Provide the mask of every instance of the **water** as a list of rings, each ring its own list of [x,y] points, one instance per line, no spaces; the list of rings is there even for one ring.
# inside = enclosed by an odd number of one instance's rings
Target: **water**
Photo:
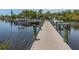
[[[71,25],[71,30],[65,30],[67,29],[62,30],[58,30],[58,31],[63,38],[64,38],[64,42],[66,42],[71,48],[71,49],[75,50],[79,50],[79,23],[77,22],[78,23],[74,23],[74,25]],[[76,25],[78,26],[73,26]]]
[[[27,28],[27,26],[22,28],[22,29],[18,27],[18,26],[11,22],[4,21],[0,20],[0,44],[1,46],[6,46],[7,45],[7,49],[15,50],[16,50],[20,49],[18,50],[22,49],[24,50],[25,49],[30,49],[34,41],[34,38],[33,38],[39,31],[39,27],[28,26]],[[1,48],[4,49],[6,49],[5,47]]]
[[[22,28],[21,30],[18,26],[11,22],[5,21],[0,20],[0,49],[16,50],[21,50],[30,49],[33,43],[35,38],[36,38],[37,34],[39,31],[40,30],[39,27],[31,26],[27,27],[27,26]],[[74,50],[79,50],[79,24],[78,22],[76,23],[75,23],[71,26],[71,30],[65,30],[67,29],[62,30],[58,30],[58,31],[63,38],[64,38],[64,42],[65,42]],[[78,26],[76,26],[77,24]]]

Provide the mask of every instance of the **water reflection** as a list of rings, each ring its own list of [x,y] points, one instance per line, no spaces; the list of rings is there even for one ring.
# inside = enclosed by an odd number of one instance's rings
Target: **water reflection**
[[[1,21],[0,19],[0,41],[1,43],[2,41],[1,46],[6,46],[6,41],[7,43],[8,41],[9,48],[7,45],[8,48],[6,49],[17,50],[21,50],[19,49],[23,50],[26,49],[30,49],[34,41],[33,38],[36,39],[36,36],[39,31],[39,27],[35,26],[23,26],[22,28],[18,28],[18,26],[13,23],[15,22],[9,21],[10,22],[6,21]],[[5,41],[5,44],[2,43],[4,43]]]

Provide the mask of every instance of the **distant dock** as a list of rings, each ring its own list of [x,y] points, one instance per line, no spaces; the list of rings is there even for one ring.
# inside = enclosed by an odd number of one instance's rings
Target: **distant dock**
[[[28,26],[37,25],[35,26],[40,25],[41,20],[35,20],[37,19],[33,20],[27,20],[19,19],[15,21],[15,24],[18,25]]]

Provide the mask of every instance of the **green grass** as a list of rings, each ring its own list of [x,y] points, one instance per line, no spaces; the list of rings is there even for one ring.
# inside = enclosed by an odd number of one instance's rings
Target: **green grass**
[[[8,42],[0,42],[0,50],[5,50],[9,49],[10,46]]]

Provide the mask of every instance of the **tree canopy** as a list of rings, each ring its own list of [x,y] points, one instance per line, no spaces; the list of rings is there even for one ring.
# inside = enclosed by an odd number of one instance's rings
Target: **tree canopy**
[[[27,10],[24,10],[20,13],[18,14],[14,14],[12,10],[11,11],[11,15],[1,15],[0,18],[4,18],[2,17],[7,18],[12,18],[13,19],[20,18],[33,19],[37,18],[44,19],[56,18],[58,20],[62,20],[66,21],[73,20],[79,20],[79,10],[71,10],[71,9],[60,12],[55,12],[51,11],[53,12],[49,11],[45,12],[41,9],[37,10],[39,11],[31,10],[25,9]]]

